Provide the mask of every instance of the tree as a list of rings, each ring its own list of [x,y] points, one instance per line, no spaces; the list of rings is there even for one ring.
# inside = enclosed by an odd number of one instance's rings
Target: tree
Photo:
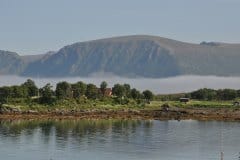
[[[220,89],[216,91],[216,90],[204,88],[205,89],[200,89],[191,93],[191,98],[201,100],[212,100],[216,99],[221,100],[232,100],[236,98],[237,96],[237,91],[232,89]]]
[[[136,90],[138,89],[133,88],[132,90],[131,88],[131,97],[134,99],[140,99],[141,98],[141,94],[140,91]]]
[[[237,90],[237,97],[240,97],[240,90]]]
[[[196,91],[192,92],[191,92],[190,96],[191,94],[191,98],[201,100],[210,100],[217,99],[218,95],[217,91],[212,89],[202,88],[204,89],[200,89]]]
[[[12,97],[12,88],[10,87],[8,87],[4,86],[6,87],[1,87],[0,90],[0,103],[8,103],[8,99]]]
[[[30,79],[29,79],[24,83],[23,82],[22,86],[27,88],[28,96],[31,97],[36,96],[38,94],[38,90],[37,86],[36,86],[34,81]]]
[[[125,87],[124,86],[119,84],[115,84],[112,89],[113,95],[117,96],[117,97],[121,98],[125,96]]]
[[[125,96],[129,98],[131,97],[131,86],[128,84],[124,84],[123,87],[124,85],[125,92]]]
[[[73,93],[73,98],[77,99],[78,98],[79,98],[84,95],[85,95],[87,87],[87,85],[81,81],[79,82],[78,82],[74,84],[71,85],[71,86]]]
[[[16,98],[26,98],[28,95],[28,91],[26,87],[22,86],[12,86],[12,92],[13,96],[11,97]]]
[[[103,98],[105,95],[105,93],[108,85],[106,81],[104,81],[100,84],[100,88]]]
[[[232,100],[236,98],[237,96],[237,91],[232,89],[225,89],[223,90],[222,91],[222,96],[221,100]]]
[[[59,99],[63,99],[70,98],[72,97],[72,93],[71,86],[69,83],[64,81],[65,82],[59,82],[56,87],[56,97]]]
[[[154,95],[151,91],[147,90],[145,90],[144,92],[143,90],[143,95],[145,99],[149,101],[153,99]]]
[[[98,96],[98,89],[96,85],[92,84],[88,84],[87,87],[86,94],[87,98],[92,99],[96,99]]]
[[[40,92],[41,98],[40,98],[42,103],[47,103],[48,104],[53,102],[53,98],[54,92],[52,89],[52,87],[49,83],[47,84],[42,88],[41,87]]]

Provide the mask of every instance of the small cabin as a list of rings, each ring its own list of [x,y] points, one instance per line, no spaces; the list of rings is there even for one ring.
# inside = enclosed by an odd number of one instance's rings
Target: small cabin
[[[235,101],[234,103],[233,101],[233,106],[240,106],[240,101]]]
[[[190,100],[190,98],[180,98],[179,101],[184,103],[188,103]]]
[[[106,88],[104,95],[109,97],[112,96],[112,89],[110,88]]]
[[[100,93],[101,93],[106,97],[111,97],[112,95],[112,88],[106,88],[103,94],[102,90],[99,88],[98,89]]]

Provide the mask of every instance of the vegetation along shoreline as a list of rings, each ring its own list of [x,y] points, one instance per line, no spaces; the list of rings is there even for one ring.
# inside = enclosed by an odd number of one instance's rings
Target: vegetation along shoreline
[[[154,95],[149,89],[141,92],[127,84],[115,84],[111,89],[106,82],[102,82],[99,87],[93,84],[86,84],[82,81],[72,84],[65,82],[59,82],[54,91],[49,83],[39,89],[32,80],[28,79],[26,82],[20,85],[0,87],[0,119],[69,119],[81,119],[85,118],[102,119],[120,118],[129,119],[150,119],[169,120],[173,119],[178,120],[188,119],[203,120],[215,120],[240,121],[240,90],[226,89],[221,89],[217,90],[204,88],[188,93],[184,93],[164,95]]]

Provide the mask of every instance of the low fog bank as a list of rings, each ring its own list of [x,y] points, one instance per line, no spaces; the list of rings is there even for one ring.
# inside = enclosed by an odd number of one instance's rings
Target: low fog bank
[[[99,85],[102,81],[106,81],[110,87],[117,83],[128,83],[134,88],[141,90],[149,89],[150,90],[157,94],[163,94],[174,93],[187,92],[199,89],[200,88],[209,88],[218,89],[225,88],[240,89],[240,77],[227,77],[205,76],[177,76],[179,77],[164,78],[160,79],[138,78],[133,78],[111,77],[94,77],[84,78],[80,77],[62,78],[29,78],[34,80],[38,87],[41,87],[48,83],[50,83],[55,87],[58,82],[62,81],[66,81],[70,83],[73,83],[78,81],[82,81],[86,83],[93,83]],[[29,77],[10,76],[0,75],[0,86],[13,85],[18,85],[26,81]]]

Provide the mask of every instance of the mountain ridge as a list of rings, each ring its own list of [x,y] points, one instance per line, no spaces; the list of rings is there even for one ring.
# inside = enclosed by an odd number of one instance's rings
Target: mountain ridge
[[[70,45],[65,46],[58,51],[47,54],[32,56],[19,56],[17,53],[9,52],[11,61],[4,56],[0,53],[0,60],[3,57],[10,62],[2,66],[0,62],[0,74],[8,74],[6,73],[28,76],[58,77],[75,76],[82,76],[86,77],[96,73],[109,73],[120,76],[129,77],[138,77],[161,78],[182,75],[205,75],[228,76],[240,76],[240,72],[238,69],[240,66],[239,62],[240,58],[240,44],[236,44],[216,42],[203,42],[199,44],[178,41],[167,38],[154,36],[142,35],[134,35],[128,36],[114,37],[74,43]],[[11,68],[7,64],[11,64]],[[15,65],[16,70],[13,69]]]

